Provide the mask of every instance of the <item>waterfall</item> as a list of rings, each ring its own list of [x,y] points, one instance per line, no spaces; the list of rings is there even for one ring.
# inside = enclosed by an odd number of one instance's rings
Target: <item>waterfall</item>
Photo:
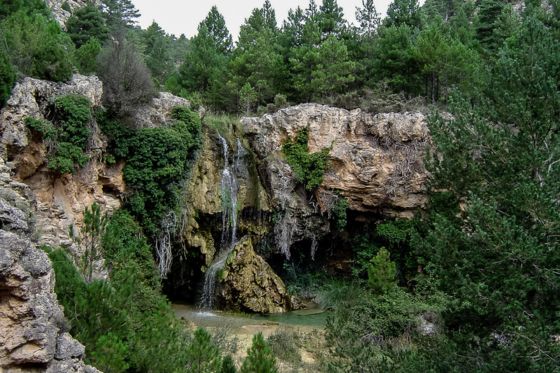
[[[222,151],[224,162],[224,167],[222,172],[221,187],[222,215],[222,232],[219,250],[213,262],[206,271],[201,304],[202,308],[207,309],[212,309],[215,301],[215,291],[218,273],[222,270],[229,255],[237,243],[238,203],[237,196],[239,189],[236,174],[239,173],[242,158],[243,158],[246,152],[238,138],[236,145],[237,150],[233,160],[233,165],[229,164],[229,147],[226,139],[219,135],[222,147]]]

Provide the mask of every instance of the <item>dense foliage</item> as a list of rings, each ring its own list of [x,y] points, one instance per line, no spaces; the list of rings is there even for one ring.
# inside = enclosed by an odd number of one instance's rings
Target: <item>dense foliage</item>
[[[86,153],[92,131],[91,126],[93,115],[90,102],[86,97],[77,95],[69,95],[56,98],[52,108],[53,115],[50,121],[31,118],[26,118],[25,122],[28,128],[33,132],[37,134],[46,142],[49,149],[48,162],[48,168],[61,174],[71,173],[75,172],[78,168],[85,165],[89,158]]]
[[[201,122],[198,114],[185,107],[175,107],[172,114],[174,122],[167,127],[134,129],[126,126],[120,122],[106,117],[102,119],[102,130],[112,139],[109,145],[110,156],[117,160],[126,160],[124,175],[127,186],[131,188],[132,192],[127,201],[127,208],[140,223],[148,237],[156,238],[160,229],[160,225],[166,214],[176,210],[183,181],[187,174],[194,151],[199,147],[201,132]]]
[[[282,150],[288,163],[295,174],[296,180],[304,185],[306,190],[311,191],[321,185],[327,165],[329,149],[324,149],[318,152],[313,153],[309,153],[308,144],[308,129],[302,129],[297,134],[296,139],[292,142],[290,141],[283,145]]]

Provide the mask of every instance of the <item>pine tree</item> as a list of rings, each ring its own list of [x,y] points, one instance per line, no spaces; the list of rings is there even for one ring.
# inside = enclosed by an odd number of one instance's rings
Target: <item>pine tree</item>
[[[5,104],[9,97],[16,80],[16,73],[14,68],[11,64],[7,55],[0,49],[0,109]]]
[[[102,4],[101,8],[104,14],[108,26],[111,32],[120,32],[124,28],[131,27],[135,25],[137,21],[136,21],[141,15],[134,5],[131,0],[102,0]]]
[[[336,0],[323,0],[322,4],[319,9],[318,17],[318,21],[320,26],[322,36],[322,40],[325,40],[331,36],[335,35],[340,36],[346,27],[346,23],[342,7],[339,6]]]
[[[77,9],[68,20],[66,24],[67,31],[77,48],[78,48],[88,42],[90,38],[95,38],[102,43],[107,39],[108,29],[105,24],[105,21],[102,14],[97,7],[92,4],[89,4],[84,7]]]
[[[231,355],[226,355],[223,360],[222,362],[222,366],[220,372],[221,373],[236,373],[237,371],[234,361]]]
[[[171,53],[172,42],[170,37],[165,32],[156,22],[153,22],[145,31],[142,35],[144,48],[144,52],[146,64],[150,70],[155,81],[161,85],[167,78],[173,69],[173,63]]]
[[[252,345],[248,352],[248,354],[243,363],[240,372],[243,373],[277,373],[278,371],[276,364],[276,360],[270,348],[266,343],[261,333],[257,333],[253,338]]]
[[[198,328],[194,333],[194,337],[186,352],[188,360],[186,368],[186,372],[191,373],[213,373],[218,372],[222,364],[219,351],[212,341],[211,335],[204,329]]]
[[[420,21],[420,16],[418,0],[394,0],[394,2],[390,4],[387,13],[387,17],[385,20],[385,26],[396,26],[407,25],[412,28],[420,27],[421,19]]]
[[[375,257],[372,258],[368,268],[368,285],[376,294],[383,294],[396,286],[396,267],[395,263],[391,261],[389,251],[384,248],[381,248]]]
[[[368,37],[372,37],[376,31],[380,24],[380,14],[378,13],[373,1],[374,0],[362,0],[362,7],[356,7],[356,18],[359,24],[360,28],[360,34]]]
[[[198,25],[198,32],[200,33],[202,28],[205,28],[208,36],[209,36],[218,52],[225,55],[229,54],[233,49],[232,37],[226,25],[225,19],[216,6],[213,6],[204,20]]]
[[[312,79],[311,84],[315,98],[321,98],[333,95],[333,94],[346,92],[349,86],[355,79],[354,73],[356,65],[349,57],[348,51],[345,44],[333,36],[331,36],[320,45],[317,56],[318,58],[318,63],[312,74]]]
[[[476,33],[478,39],[483,47],[489,51],[494,52],[501,46],[501,42],[495,32],[500,17],[504,8],[504,2],[500,0],[481,0],[479,6]]]

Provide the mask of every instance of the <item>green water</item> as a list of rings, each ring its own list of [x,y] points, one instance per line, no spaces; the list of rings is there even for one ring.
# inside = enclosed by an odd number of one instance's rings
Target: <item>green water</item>
[[[186,305],[174,304],[172,307],[177,316],[184,319],[192,322],[197,326],[209,328],[217,327],[221,327],[225,325],[232,327],[240,328],[249,325],[272,325],[296,327],[310,327],[316,329],[324,329],[328,313],[318,309],[304,310],[289,312],[281,314],[261,315],[229,312],[223,311],[203,311],[191,305]]]

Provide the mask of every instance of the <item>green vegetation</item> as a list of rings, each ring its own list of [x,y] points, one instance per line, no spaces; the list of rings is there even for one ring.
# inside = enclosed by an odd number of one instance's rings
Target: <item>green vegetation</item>
[[[240,372],[243,373],[277,373],[276,360],[270,348],[265,341],[261,333],[257,333],[253,338],[252,345],[248,351],[248,355],[243,362]]]
[[[295,141],[285,143],[282,149],[288,163],[296,175],[296,180],[304,185],[306,190],[311,191],[321,185],[327,165],[329,149],[324,149],[319,152],[313,153],[309,153],[308,142],[308,129],[301,129],[297,134]]]
[[[64,81],[69,79],[72,75],[74,46],[68,35],[61,30],[57,22],[48,17],[44,5],[33,7],[33,1],[31,5],[18,7],[5,18],[0,20],[0,32],[3,36],[0,48],[3,55],[7,56],[11,63],[20,74],[55,81]]]
[[[66,317],[69,321],[72,334],[86,345],[89,363],[111,372],[138,371],[182,371],[188,360],[186,352],[190,342],[190,337],[186,332],[185,327],[176,320],[166,300],[159,292],[159,281],[156,274],[150,247],[141,232],[140,228],[126,212],[119,211],[109,219],[102,241],[103,251],[110,266],[111,272],[110,280],[86,283],[63,250],[53,250],[49,254],[56,272],[56,290],[58,298],[64,307]]]
[[[86,282],[90,283],[93,278],[93,272],[95,263],[103,258],[102,247],[102,241],[107,225],[107,216],[102,214],[100,206],[96,203],[95,203],[84,211],[84,221],[81,233],[80,242],[84,249],[84,253],[81,259],[82,263],[81,268]]]
[[[128,127],[113,119],[101,118],[102,129],[107,136],[112,139],[109,145],[110,155],[117,160],[126,160],[124,175],[127,185],[134,192],[129,196],[126,206],[132,214],[141,224],[146,235],[151,238],[156,238],[160,229],[160,223],[167,213],[176,211],[183,180],[190,166],[189,161],[200,143],[201,129],[201,123],[198,114],[185,107],[175,107],[172,113],[174,121],[169,127],[133,129]]]
[[[12,89],[15,83],[16,79],[16,73],[13,66],[10,63],[6,54],[0,51],[0,108],[3,107],[9,98]]]
[[[76,171],[77,167],[81,167],[85,165],[89,159],[85,152],[86,151],[91,134],[90,126],[93,118],[92,115],[91,105],[88,99],[82,96],[76,95],[69,95],[56,98],[53,105],[53,122],[31,118],[26,118],[25,122],[28,128],[33,132],[39,135],[49,145],[48,168],[61,174],[72,173]]]

